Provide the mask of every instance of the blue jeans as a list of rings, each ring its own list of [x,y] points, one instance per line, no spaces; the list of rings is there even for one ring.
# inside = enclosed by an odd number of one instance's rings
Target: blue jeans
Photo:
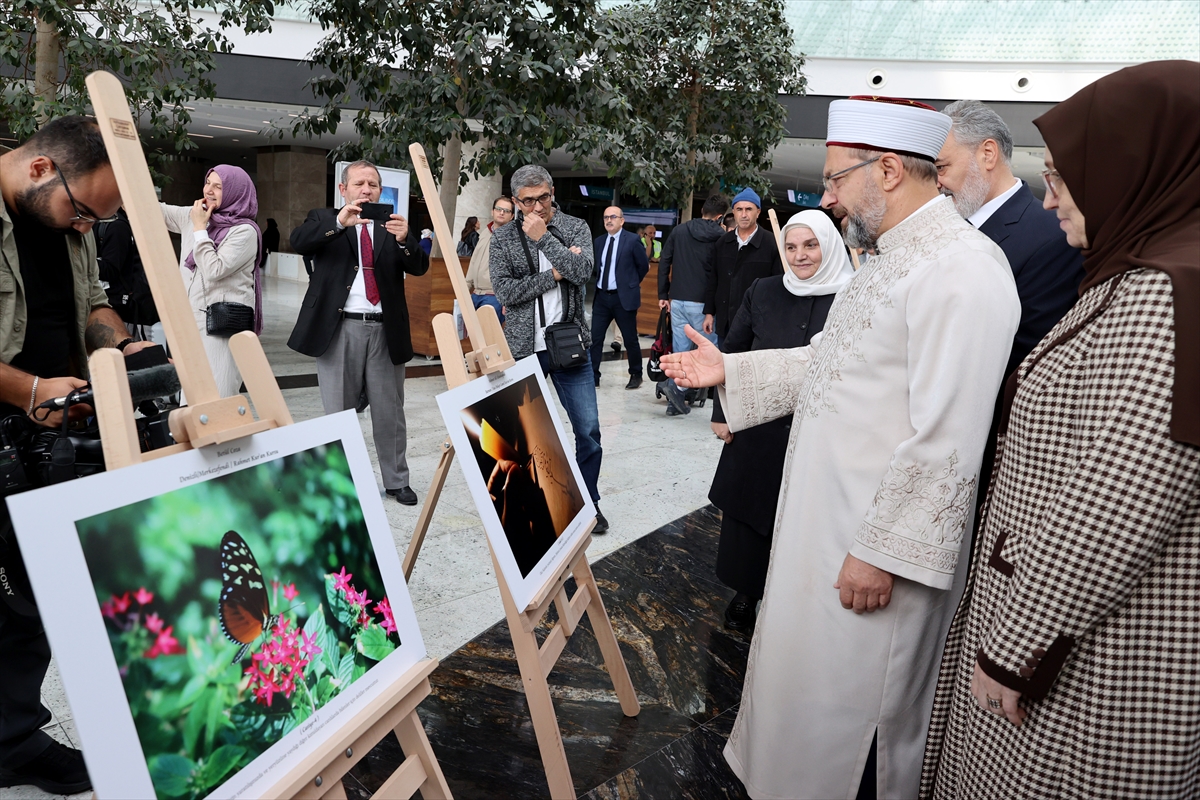
[[[702,302],[675,300],[671,300],[672,340],[673,352],[686,352],[696,348],[695,344],[689,339],[684,331],[684,325],[691,325],[695,331],[703,335],[715,344],[717,340],[716,334],[704,334],[703,330],[704,316]]]
[[[504,322],[505,317],[502,309],[502,305],[494,295],[473,294],[471,296],[474,308],[477,310],[483,305],[488,305],[493,307],[496,313],[500,323]]]
[[[593,502],[598,502],[600,496],[597,486],[602,457],[601,437],[598,418],[598,408],[590,355],[585,363],[566,370],[550,372],[548,357],[545,351],[539,351],[537,355],[544,374],[548,374],[556,389],[560,402],[567,413],[573,429],[576,443],[576,458],[587,489]]]

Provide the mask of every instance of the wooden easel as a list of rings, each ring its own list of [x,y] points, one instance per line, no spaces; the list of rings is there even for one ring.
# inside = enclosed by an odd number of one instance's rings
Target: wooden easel
[[[624,715],[632,717],[640,713],[640,706],[586,554],[594,519],[588,532],[572,550],[559,574],[547,582],[525,609],[517,609],[489,541],[491,555],[551,796],[573,800],[576,796],[547,679],[583,615],[587,613]],[[483,375],[498,372],[515,364],[494,309],[488,305],[475,312],[458,257],[451,251],[443,253],[472,349],[464,355],[452,316],[439,313],[432,322],[448,388],[453,389]],[[406,579],[410,576],[455,454],[448,438],[443,444],[439,463],[403,562]],[[453,241],[449,225],[436,199],[439,195],[422,145],[411,144],[409,150],[425,198],[433,198],[428,204],[437,238],[444,243]],[[534,631],[553,603],[558,619],[540,647]],[[569,598],[564,584],[574,576],[578,589]]]
[[[172,412],[169,423],[177,444],[142,455],[138,443],[131,396],[122,353],[112,348],[96,350],[89,362],[106,464],[109,471],[185,450],[217,444],[294,422],[256,334],[244,331],[230,338],[230,347],[259,417],[255,421],[245,396],[220,398],[186,294],[125,95],[117,77],[104,71],[89,74],[86,83],[153,295],[171,346],[173,360],[190,405]],[[426,800],[450,798],[450,791],[415,708],[432,691],[427,677],[439,663],[427,658],[412,667],[376,701],[340,724],[336,733],[311,758],[279,779],[262,796],[343,800],[347,797],[340,779],[390,731],[395,731],[406,758],[375,794],[380,798],[410,797],[418,790]]]

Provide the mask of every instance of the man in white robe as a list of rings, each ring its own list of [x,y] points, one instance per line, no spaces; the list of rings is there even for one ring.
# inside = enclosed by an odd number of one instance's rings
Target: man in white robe
[[[689,333],[700,349],[664,358],[667,374],[684,386],[720,385],[729,428],[736,431],[794,413],[766,590],[752,645],[739,715],[724,754],[753,798],[855,798],[873,741],[877,735],[876,787],[879,797],[912,798],[918,791],[923,749],[943,641],[964,580],[970,545],[964,539],[993,408],[1021,311],[1012,275],[1001,249],[963,220],[950,199],[938,195],[934,162],[951,124],[949,118],[920,103],[851,99],[831,103],[823,204],[840,218],[849,245],[878,251],[838,296],[822,333],[806,348],[723,355],[702,337]]]

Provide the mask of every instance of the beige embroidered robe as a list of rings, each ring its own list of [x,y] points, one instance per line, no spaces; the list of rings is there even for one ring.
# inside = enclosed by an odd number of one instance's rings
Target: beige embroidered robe
[[[959,595],[966,565],[959,563],[986,436],[1020,312],[1014,281],[1002,251],[960,217],[949,199],[937,197],[879,238],[878,251],[837,297],[823,332],[810,347],[727,355],[722,401],[733,431],[794,413],[764,600],[753,640],[739,714],[724,755],[754,798],[854,798],[874,734],[878,731],[878,796],[911,799],[918,792],[923,748],[944,637]],[[842,608],[834,585],[847,553],[897,576],[890,606],[861,616]]]

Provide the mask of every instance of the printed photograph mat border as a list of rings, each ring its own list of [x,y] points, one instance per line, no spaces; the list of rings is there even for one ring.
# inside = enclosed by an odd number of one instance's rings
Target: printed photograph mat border
[[[358,680],[365,685],[332,698],[299,728],[289,733],[208,795],[212,798],[268,797],[276,782],[314,753],[355,711],[371,703],[426,654],[378,486],[355,412],[351,410],[272,430],[224,444],[187,452],[10,497],[7,501],[44,624],[82,742],[82,748],[97,798],[152,798],[156,796],[76,528],[76,521],[337,441],[342,443],[381,575],[392,606],[401,645]]]
[[[545,584],[555,579],[564,567],[570,550],[587,532],[589,522],[595,518],[596,512],[577,462],[574,440],[568,436],[561,420],[556,395],[552,394],[536,355],[520,360],[513,368],[480,377],[436,397],[469,489],[517,610],[524,610]],[[583,506],[551,547],[527,576],[522,576],[476,460],[467,432],[460,415],[463,410],[530,376],[535,376],[583,500]]]

